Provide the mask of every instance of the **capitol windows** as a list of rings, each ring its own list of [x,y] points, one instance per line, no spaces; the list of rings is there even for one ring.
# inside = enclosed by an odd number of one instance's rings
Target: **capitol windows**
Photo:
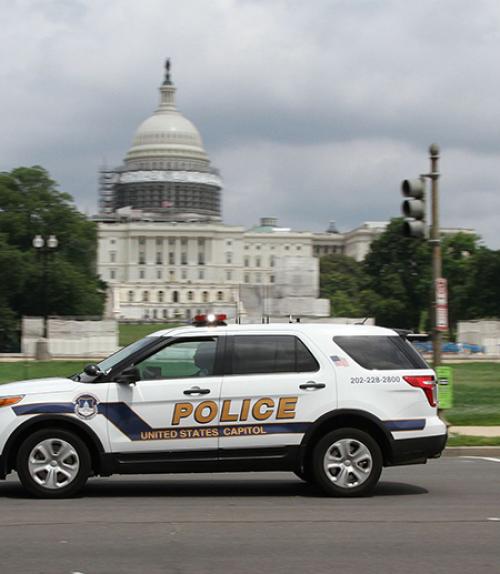
[[[187,271],[186,269],[182,269],[181,272],[181,278],[182,280],[186,280],[187,278]]]
[[[179,295],[178,291],[173,291],[172,294],[172,299],[173,303],[178,303],[179,301]]]
[[[218,291],[217,294],[217,301],[223,301],[224,297],[224,295],[222,291]]]
[[[130,290],[128,292],[128,302],[130,303],[134,302],[134,291]]]
[[[226,252],[226,264],[232,264],[233,259],[232,252]]]
[[[181,265],[187,265],[187,252],[181,252],[181,262],[180,260]]]
[[[244,283],[249,283],[250,281],[250,277],[248,273],[245,273],[244,276]]]
[[[257,267],[261,267],[261,259],[260,257],[256,257],[255,260],[255,266]]]
[[[161,237],[157,237],[156,240],[156,244],[159,248],[160,247],[163,245],[163,238]]]
[[[198,279],[200,280],[204,280],[205,278],[205,273],[204,269],[199,269],[198,272]]]
[[[140,236],[138,239],[139,246],[140,245],[145,245],[146,241],[146,238],[144,236]]]
[[[116,274],[114,269],[113,269],[111,270],[110,271],[110,280],[114,280],[116,278]]]
[[[145,252],[144,251],[140,251],[142,252],[139,252],[138,263],[140,265],[144,265],[146,262]]]
[[[170,253],[169,251],[169,258],[168,260],[170,265],[175,265],[175,253],[171,251]]]
[[[158,291],[157,298],[159,303],[163,303],[164,301],[164,292],[162,291]]]
[[[275,267],[276,257],[273,255],[271,255],[270,258],[270,267]]]
[[[149,302],[149,291],[143,291],[142,296],[142,301],[145,302]]]
[[[261,283],[261,274],[259,273],[257,273],[255,277],[256,281],[256,283]]]
[[[285,245],[284,248],[287,252],[290,248],[290,246],[289,245]]]
[[[163,263],[163,256],[162,252],[157,252],[156,255],[156,264],[158,265],[162,265]]]
[[[168,242],[170,246],[174,246],[176,241],[177,240],[173,237],[169,237]]]
[[[157,279],[162,279],[162,271],[161,269],[157,269],[156,274]]]
[[[109,259],[111,263],[115,263],[116,261],[116,253],[115,251],[111,251],[110,253],[109,251]]]
[[[162,314],[163,314],[163,318],[166,319],[168,318],[168,311],[167,309],[163,309]]]
[[[198,255],[198,265],[204,265],[205,263],[205,256],[204,252],[199,252]]]
[[[228,270],[226,272],[226,279],[227,281],[231,281],[232,279],[232,271]]]
[[[274,275],[270,275],[269,280],[270,283],[274,283],[275,281],[275,279]]]
[[[202,302],[207,303],[209,299],[209,293],[207,291],[203,291],[202,294]]]
[[[296,248],[297,251],[300,251],[301,250],[301,246],[299,245],[297,245]]]
[[[145,271],[144,269],[140,269],[139,272],[139,279],[145,279]]]
[[[244,265],[245,267],[249,267],[250,265],[250,261],[249,257],[245,257],[244,260]]]
[[[194,296],[193,291],[188,291],[187,296],[188,301],[193,301]]]

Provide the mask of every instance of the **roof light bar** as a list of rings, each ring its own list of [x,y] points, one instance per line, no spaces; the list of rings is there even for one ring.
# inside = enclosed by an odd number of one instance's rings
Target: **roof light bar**
[[[208,314],[199,314],[194,317],[193,321],[193,325],[198,326],[226,326],[227,314],[218,314],[210,313]]]

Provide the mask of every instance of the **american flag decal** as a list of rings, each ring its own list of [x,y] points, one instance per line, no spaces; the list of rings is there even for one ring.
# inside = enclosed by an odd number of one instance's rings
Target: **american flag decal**
[[[345,358],[337,356],[331,356],[331,359],[335,365],[335,366],[340,367],[348,367],[349,365],[348,361]]]

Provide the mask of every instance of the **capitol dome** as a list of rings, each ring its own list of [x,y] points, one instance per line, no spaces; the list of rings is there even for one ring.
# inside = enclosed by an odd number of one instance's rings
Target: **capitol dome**
[[[218,171],[211,166],[209,158],[204,148],[200,134],[194,125],[177,110],[175,99],[175,88],[170,77],[170,61],[167,59],[165,80],[160,88],[160,103],[154,114],[141,123],[134,136],[132,145],[125,157],[124,165],[112,172],[106,171],[107,180],[102,185],[100,204],[104,212],[110,213],[125,207],[156,213],[164,219],[175,221],[190,220],[219,221],[221,214],[220,195],[222,184]]]
[[[175,100],[175,88],[170,79],[170,72],[168,67],[166,78],[160,89],[161,99],[159,107],[152,116],[143,121],[137,130],[133,139],[133,143],[125,159],[125,164],[129,167],[143,169],[159,168],[166,169],[186,169],[208,170],[209,162],[200,134],[191,121],[186,118],[177,110]]]

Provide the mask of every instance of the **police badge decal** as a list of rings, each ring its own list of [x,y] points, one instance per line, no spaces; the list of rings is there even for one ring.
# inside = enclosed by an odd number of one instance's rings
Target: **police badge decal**
[[[98,405],[99,403],[98,398],[90,394],[84,394],[79,396],[74,400],[75,406],[74,413],[80,418],[84,420],[89,420],[95,417],[98,412]]]

